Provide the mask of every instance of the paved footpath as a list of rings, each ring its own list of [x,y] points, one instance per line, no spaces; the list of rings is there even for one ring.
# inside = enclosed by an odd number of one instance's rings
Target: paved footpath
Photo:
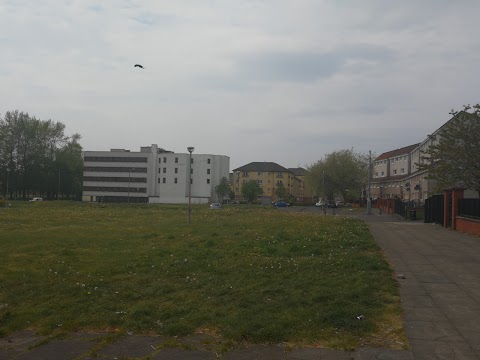
[[[362,216],[367,222],[374,238],[384,251],[389,262],[398,275],[404,275],[405,279],[399,278],[401,299],[405,314],[406,330],[411,346],[414,359],[480,359],[480,238],[472,236],[431,224],[416,222],[402,221],[391,215]]]
[[[404,221],[393,216],[385,215],[358,216],[367,222],[376,241],[383,249],[389,262],[397,275],[401,274],[405,277],[400,279],[402,304],[404,308],[407,333],[412,350],[361,349],[351,352],[307,348],[285,351],[285,345],[252,346],[225,351],[220,340],[205,334],[176,339],[154,336],[125,335],[108,342],[109,334],[74,333],[60,339],[49,341],[31,331],[20,331],[0,339],[0,359],[33,360],[77,359],[106,359],[199,360],[220,358],[226,360],[275,360],[279,359],[302,360],[319,360],[376,359],[381,360],[480,359],[480,239],[434,225]]]

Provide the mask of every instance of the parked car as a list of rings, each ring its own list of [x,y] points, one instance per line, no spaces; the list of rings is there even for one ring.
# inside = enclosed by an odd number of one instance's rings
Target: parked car
[[[210,209],[213,210],[221,210],[222,208],[221,204],[219,203],[214,203],[210,204]]]
[[[33,198],[30,200],[29,200],[30,202],[43,201],[43,198],[39,197],[35,197]]]
[[[337,204],[335,202],[331,201],[327,203],[327,207],[332,208],[337,208]]]
[[[315,205],[317,207],[322,207],[326,206],[326,203],[325,202],[321,200],[322,201],[318,201]]]
[[[343,207],[344,206],[344,202],[342,201],[337,201],[336,204],[337,207]]]
[[[275,207],[286,207],[290,206],[290,204],[282,200],[278,200],[280,201],[275,201],[274,204]]]

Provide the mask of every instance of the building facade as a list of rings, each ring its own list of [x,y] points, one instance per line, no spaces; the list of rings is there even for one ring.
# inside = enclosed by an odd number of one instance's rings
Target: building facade
[[[437,144],[441,136],[441,132],[447,124],[455,120],[461,113],[449,120],[420,143],[384,153],[375,159],[373,163],[372,170],[370,193],[372,199],[383,198],[398,198],[407,201],[414,201],[421,206],[427,198],[434,194],[435,185],[435,181],[428,178],[428,172],[425,170],[420,170],[418,165],[423,164],[426,160],[426,152],[430,146]]]
[[[149,147],[142,147],[138,153],[123,149],[113,149],[109,151],[85,151],[84,156],[83,201],[125,202],[142,203],[187,203],[189,198],[189,190],[191,189],[191,203],[205,203],[216,201],[215,187],[219,184],[222,177],[229,178],[229,156],[205,154],[200,154],[176,153],[162,149],[155,144]]]
[[[273,162],[253,162],[238,168],[234,169],[230,177],[230,183],[235,195],[236,199],[242,199],[242,185],[251,180],[257,181],[263,190],[263,195],[261,198],[262,203],[268,204],[278,199],[277,192],[278,187],[283,186],[287,194],[286,199],[294,198],[298,202],[303,202],[307,192],[305,188],[305,182],[304,178],[306,173],[306,169],[298,168],[289,169]],[[298,172],[298,178],[296,175]]]

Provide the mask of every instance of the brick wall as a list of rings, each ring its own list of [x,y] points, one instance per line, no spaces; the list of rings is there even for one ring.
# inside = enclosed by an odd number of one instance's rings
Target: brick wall
[[[471,219],[460,217],[456,217],[456,230],[473,235],[480,236],[480,220]]]

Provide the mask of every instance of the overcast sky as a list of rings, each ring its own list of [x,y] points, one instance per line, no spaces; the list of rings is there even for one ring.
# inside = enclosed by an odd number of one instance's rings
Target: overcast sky
[[[51,119],[66,124],[66,134],[81,133],[83,150],[104,150],[124,148],[134,151],[154,143],[168,150],[186,152],[186,146],[195,146],[195,152],[230,156],[231,169],[256,161],[272,161],[286,167],[307,166],[333,151],[353,147],[356,151],[380,153],[419,142],[449,119],[450,108],[460,109],[463,104],[480,102],[480,20],[480,0],[361,0],[105,0],[0,0],[0,114],[18,109],[43,120]],[[132,67],[137,63],[144,65],[144,70]]]

